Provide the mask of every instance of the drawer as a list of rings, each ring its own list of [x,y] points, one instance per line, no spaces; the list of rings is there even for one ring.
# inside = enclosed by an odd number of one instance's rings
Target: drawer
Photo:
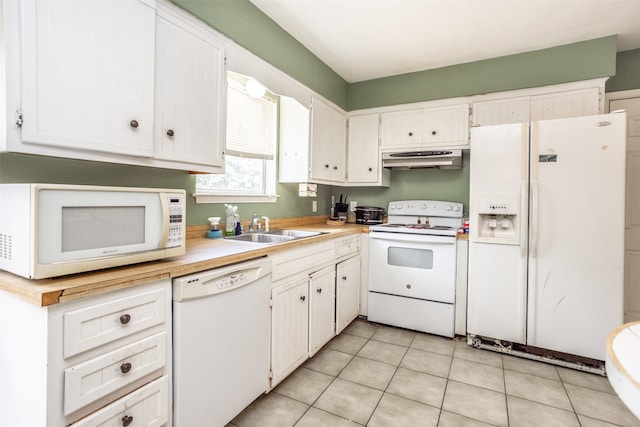
[[[335,243],[335,255],[336,259],[339,259],[357,253],[359,249],[360,236],[354,236],[349,238],[341,239]]]
[[[68,312],[63,315],[63,325],[64,359],[91,349],[162,323],[165,321],[165,310],[166,298],[164,289],[157,289],[152,291],[112,300]]]
[[[82,419],[69,427],[99,427],[128,425],[132,427],[158,427],[167,423],[169,416],[169,382],[168,377],[164,376],[136,390],[122,398]]]
[[[93,402],[165,366],[166,362],[166,347],[167,336],[164,331],[155,335],[120,348],[67,369],[64,373],[64,414],[68,415],[88,404]]]
[[[334,243],[330,243],[324,243],[316,244],[279,253],[273,256],[272,260],[273,264],[272,279],[274,281],[296,274],[304,272],[309,273],[317,270],[334,261],[335,257]]]

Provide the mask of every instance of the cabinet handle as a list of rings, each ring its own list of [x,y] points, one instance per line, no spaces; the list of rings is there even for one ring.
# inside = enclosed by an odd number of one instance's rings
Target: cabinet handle
[[[413,136],[413,132],[409,132],[408,135],[409,136]]]
[[[325,164],[325,168],[329,168],[329,164]]]
[[[305,301],[306,300],[306,296],[302,296],[300,297],[301,301]]]
[[[134,417],[133,416],[125,415],[121,420],[122,426],[125,427],[129,426],[133,421]]]
[[[318,294],[321,294],[322,292],[322,288],[318,288],[317,291]]]
[[[372,170],[371,166],[370,168],[369,166],[368,171],[371,172]]]
[[[344,280],[347,280],[347,276],[345,275],[346,276],[342,276],[343,281]]]
[[[339,168],[336,166],[334,166],[333,169],[336,170]]]
[[[433,135],[436,135],[437,132],[434,130],[430,133]]]
[[[131,316],[128,314],[122,314],[119,319],[121,324],[125,325],[129,323],[131,319]]]
[[[135,128],[136,128],[140,125],[139,124],[137,120],[131,120],[130,123],[130,127]]]
[[[173,137],[174,135],[174,131],[172,129],[168,129],[166,133],[168,135],[166,136]]]
[[[128,363],[123,363],[120,367],[122,374],[126,374],[130,371],[132,367],[131,363],[126,362]]]

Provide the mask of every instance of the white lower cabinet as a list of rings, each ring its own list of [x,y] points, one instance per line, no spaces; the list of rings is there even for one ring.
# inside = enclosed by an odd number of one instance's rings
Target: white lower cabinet
[[[310,357],[314,355],[338,333],[344,329],[359,313],[360,274],[359,235],[345,237],[276,253],[272,256],[273,268],[272,272],[271,361],[271,389],[277,385]],[[336,322],[341,324],[336,329]]]
[[[359,315],[360,307],[360,256],[356,255],[336,265],[336,335],[341,332]]]
[[[0,395],[0,411],[3,420],[15,420],[14,425],[59,427],[66,426],[99,426],[103,425],[160,426],[169,422],[171,411],[171,288],[169,279],[43,307],[39,307],[0,290]]]
[[[310,275],[309,284],[309,301],[310,305],[309,314],[309,356],[312,356],[330,340],[335,336],[335,270],[333,264],[321,270]]]
[[[308,342],[309,332],[308,327],[309,309],[308,286],[308,277],[304,276],[276,287],[272,291],[271,345],[271,382],[272,386],[280,382],[308,358]]]
[[[122,426],[159,427],[165,425],[168,421],[169,412],[167,407],[169,384],[169,376],[164,376],[140,388],[102,409],[88,416],[73,424],[72,427],[93,427]]]

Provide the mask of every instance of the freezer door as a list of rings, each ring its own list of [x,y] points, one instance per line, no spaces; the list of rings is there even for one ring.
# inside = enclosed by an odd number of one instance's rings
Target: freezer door
[[[606,340],[609,333],[623,322],[623,284],[625,173],[625,114],[614,114],[537,122],[532,125],[531,210],[527,344],[604,361]]]
[[[528,156],[529,129],[527,124],[511,124],[507,125],[473,127],[471,133],[470,188],[470,225],[467,333],[524,344],[526,327],[526,288],[527,248]],[[509,210],[515,213],[517,228],[515,242],[482,237],[480,219],[494,203],[502,200],[511,200]]]

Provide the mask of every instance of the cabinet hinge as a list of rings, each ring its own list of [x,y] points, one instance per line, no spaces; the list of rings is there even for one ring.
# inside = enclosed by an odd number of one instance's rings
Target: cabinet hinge
[[[269,378],[272,379],[273,379],[273,372],[271,369],[269,372]]]
[[[21,111],[20,110],[16,110],[16,122],[17,127],[21,128],[23,123],[23,115]]]

